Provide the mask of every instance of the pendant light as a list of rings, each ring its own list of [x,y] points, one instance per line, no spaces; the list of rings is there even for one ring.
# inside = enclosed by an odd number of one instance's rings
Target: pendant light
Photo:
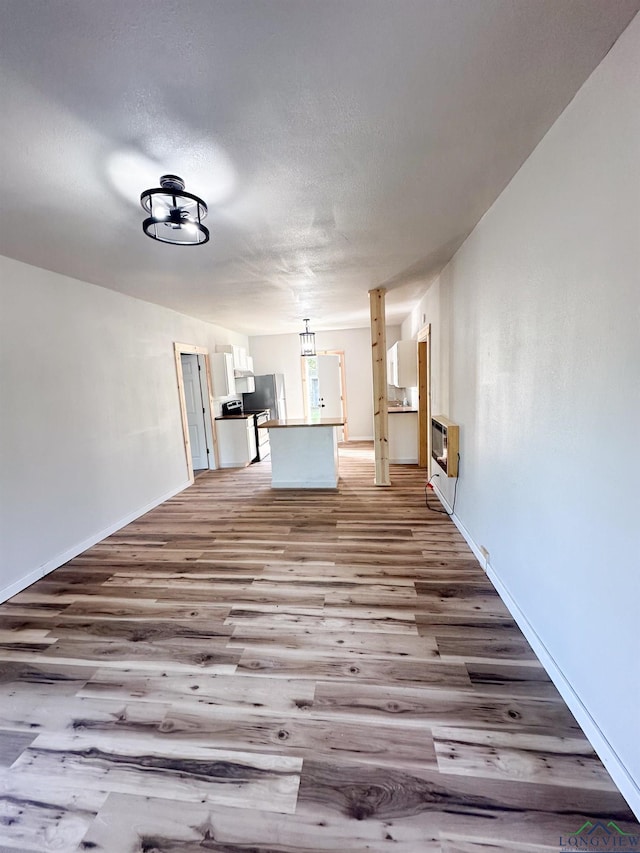
[[[185,183],[180,177],[173,175],[163,175],[160,179],[160,187],[144,191],[140,198],[141,206],[149,215],[142,224],[145,234],[155,240],[178,245],[200,245],[209,241],[209,231],[202,223],[208,212],[206,203],[196,195],[185,191]]]
[[[309,330],[309,319],[304,319],[305,327],[305,331],[300,334],[301,356],[316,356],[315,341],[315,334]]]

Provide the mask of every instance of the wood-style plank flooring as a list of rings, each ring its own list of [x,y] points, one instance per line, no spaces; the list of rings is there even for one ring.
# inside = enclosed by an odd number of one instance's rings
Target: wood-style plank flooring
[[[339,492],[271,491],[269,461],[241,470],[202,474],[193,486],[0,606],[0,852],[189,853],[293,853],[299,851],[486,853],[493,851],[559,851],[561,838],[576,832],[588,820],[639,834],[640,827],[450,519],[424,508],[424,473],[411,466],[392,467],[393,487],[375,488],[370,444],[342,446]]]

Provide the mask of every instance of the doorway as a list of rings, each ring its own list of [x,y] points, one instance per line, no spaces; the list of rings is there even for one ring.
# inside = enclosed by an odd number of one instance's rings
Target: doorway
[[[207,444],[207,438],[205,420],[205,408],[200,377],[202,370],[203,355],[181,353],[181,362],[183,382],[192,465],[195,473],[203,469],[208,469],[209,465],[208,457],[210,450]]]
[[[301,357],[301,361],[305,417],[311,421],[323,418],[339,418],[345,421],[345,427],[338,429],[338,441],[348,441],[348,435],[344,351],[320,351],[314,356]]]
[[[217,452],[215,430],[212,414],[213,410],[209,360],[207,350],[196,346],[175,343],[174,346],[185,452],[189,478],[193,482],[195,473],[216,468]]]

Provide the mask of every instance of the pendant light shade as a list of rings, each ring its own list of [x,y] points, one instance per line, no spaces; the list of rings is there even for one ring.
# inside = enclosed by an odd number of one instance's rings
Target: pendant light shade
[[[155,240],[178,245],[200,245],[209,241],[209,231],[202,223],[208,212],[206,203],[196,195],[185,191],[184,181],[176,175],[163,175],[160,179],[160,187],[144,191],[140,198],[141,206],[149,215],[142,224],[145,234]]]
[[[315,341],[315,334],[309,330],[309,319],[304,319],[305,327],[305,331],[300,334],[301,356],[316,356]]]

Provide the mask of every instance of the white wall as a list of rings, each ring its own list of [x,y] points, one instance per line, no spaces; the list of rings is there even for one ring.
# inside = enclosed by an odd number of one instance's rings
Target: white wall
[[[640,18],[636,18],[430,289],[403,328],[403,337],[412,337],[425,313],[432,327],[434,409],[451,417],[461,428],[461,472],[455,513],[475,544],[487,547],[497,583],[521,612],[522,624],[548,655],[547,661],[633,808],[640,811],[640,681],[638,627],[640,596],[640,522],[638,514],[640,387]],[[450,500],[452,484],[439,481]]]
[[[350,440],[373,439],[373,427],[371,342],[370,328],[365,328],[316,332],[316,350],[343,350],[345,355],[347,406]],[[250,338],[250,350],[254,360],[254,369],[257,374],[262,374],[279,372],[284,374],[288,417],[299,418],[304,416],[300,351],[300,340],[298,334],[283,335],[257,336]],[[400,327],[390,325],[387,329],[387,345],[391,346],[399,337]]]
[[[248,344],[245,337],[181,314],[0,256],[0,601],[14,593],[119,526],[188,484],[173,351],[173,341],[201,345],[214,352],[216,343]]]

